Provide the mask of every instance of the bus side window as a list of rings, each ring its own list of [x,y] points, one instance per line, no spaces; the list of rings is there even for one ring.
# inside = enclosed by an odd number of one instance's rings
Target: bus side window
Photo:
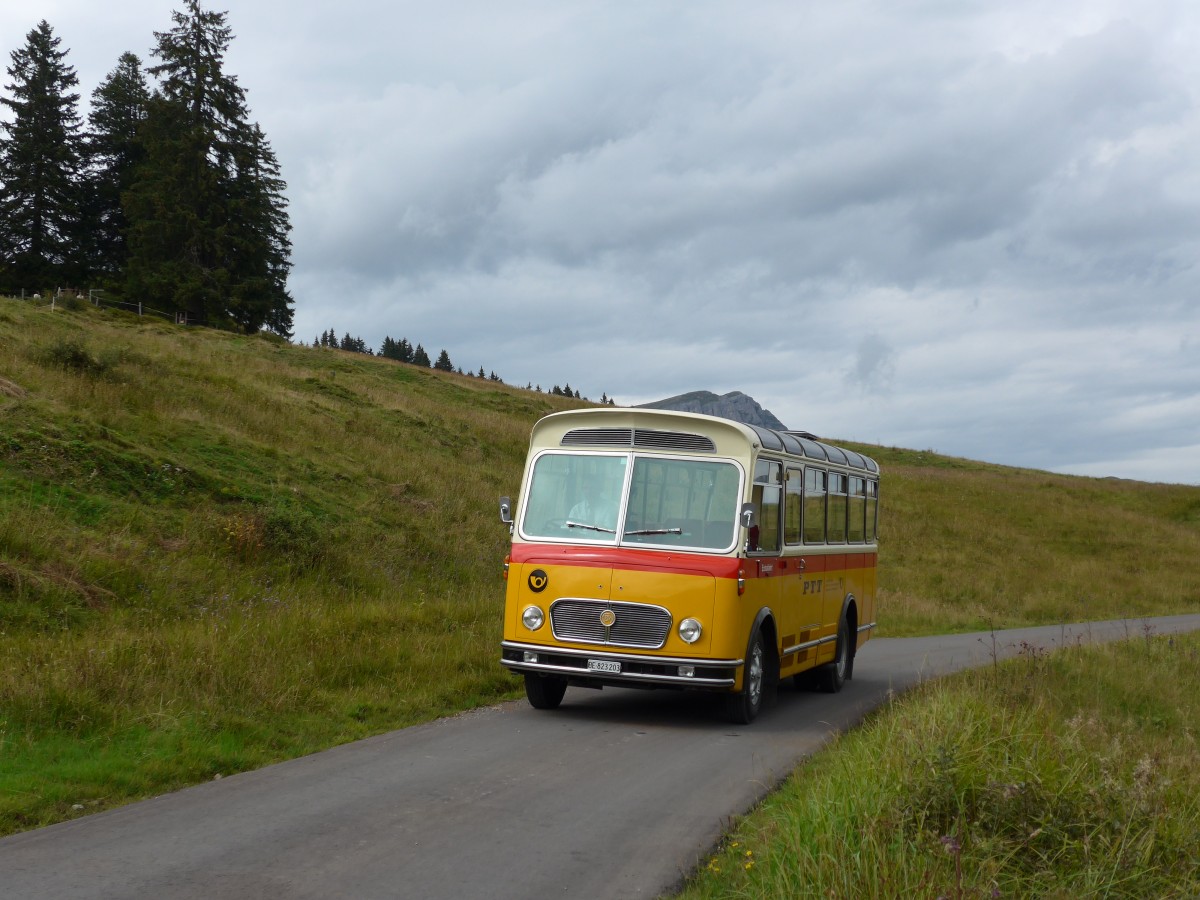
[[[864,543],[865,535],[866,480],[859,477],[850,477],[849,497],[848,540],[853,543]]]
[[[786,544],[791,545],[800,544],[802,539],[802,531],[801,527],[804,483],[804,472],[798,468],[789,468],[786,473],[785,486],[784,521],[784,539]]]
[[[803,535],[805,544],[820,544],[825,542],[826,471],[806,466],[803,511]]]
[[[827,539],[829,543],[845,543],[847,531],[847,476],[839,473],[829,473],[829,486],[827,512]]]
[[[877,539],[878,483],[877,481],[867,481],[866,516],[866,542],[871,543]]]
[[[758,538],[756,547],[753,543],[751,549],[763,552],[778,552],[780,548],[780,530],[782,467],[780,463],[760,459],[756,464],[752,500],[756,508],[758,521]]]

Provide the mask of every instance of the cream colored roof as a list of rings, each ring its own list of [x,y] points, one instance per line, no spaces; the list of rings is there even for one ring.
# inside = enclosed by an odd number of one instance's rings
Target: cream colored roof
[[[631,448],[675,452],[703,456],[719,456],[748,460],[760,449],[825,463],[875,476],[879,474],[878,465],[871,459],[855,452],[819,441],[806,433],[778,431],[702,414],[637,408],[606,407],[550,414],[535,423],[531,440],[531,451],[563,447],[602,449]],[[697,437],[711,439],[709,446]]]

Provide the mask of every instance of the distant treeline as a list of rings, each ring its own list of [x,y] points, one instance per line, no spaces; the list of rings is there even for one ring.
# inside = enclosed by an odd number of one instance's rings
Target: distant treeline
[[[315,338],[312,347],[330,348],[370,355],[376,355],[408,364],[500,383],[505,382],[494,370],[488,373],[482,365],[477,372],[464,370],[461,366],[455,366],[447,350],[442,348],[435,362],[431,360],[428,353],[420,343],[413,345],[405,338],[396,341],[389,336],[385,337],[378,354],[360,337],[353,337],[347,332],[339,339],[334,329],[330,328]],[[566,383],[561,387],[556,384],[549,390],[550,395],[570,397],[583,400],[590,400]],[[615,401],[604,392],[599,402],[603,405],[615,405]],[[540,384],[527,383],[526,390],[542,392]]]

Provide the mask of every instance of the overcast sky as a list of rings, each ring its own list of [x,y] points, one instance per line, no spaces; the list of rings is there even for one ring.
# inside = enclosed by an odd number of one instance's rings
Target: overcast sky
[[[1071,473],[1200,484],[1200,5],[1191,0],[772,2],[325,2],[245,0],[223,5],[235,36],[227,60],[284,167],[294,233],[295,338],[309,342],[330,327],[379,347],[385,335],[442,350],[463,369],[494,371],[510,384],[563,385],[630,405],[695,390],[747,392],[791,427],[822,435]],[[43,17],[68,50],[85,100],[127,49],[150,65],[155,32],[171,28],[171,0],[7,0],[0,9],[3,62]]]

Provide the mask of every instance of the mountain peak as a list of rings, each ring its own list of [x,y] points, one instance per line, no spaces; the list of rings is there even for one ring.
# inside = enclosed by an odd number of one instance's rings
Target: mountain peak
[[[694,391],[651,403],[641,404],[643,408],[660,409],[707,414],[752,425],[756,425],[782,431],[787,430],[786,426],[768,410],[764,408],[751,397],[739,391],[733,391],[719,396],[709,391]]]

